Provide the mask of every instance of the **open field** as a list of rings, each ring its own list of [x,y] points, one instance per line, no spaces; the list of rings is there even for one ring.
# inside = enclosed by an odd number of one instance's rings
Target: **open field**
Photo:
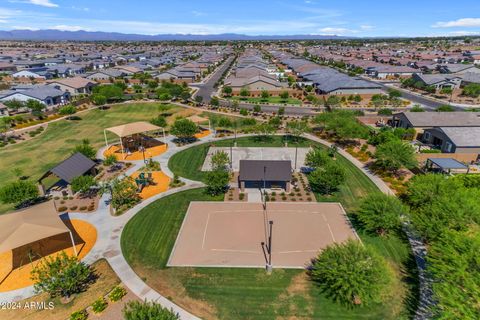
[[[382,239],[359,232],[363,242],[374,246],[380,254],[384,255],[397,276],[391,288],[391,293],[387,299],[388,303],[351,309],[338,305],[321,293],[315,285],[309,281],[304,271],[277,269],[268,277],[263,269],[235,268],[166,268],[166,264],[190,201],[211,201],[210,197],[205,195],[202,189],[195,189],[168,196],[150,205],[137,214],[126,226],[121,238],[122,250],[127,260],[137,273],[151,286],[176,303],[205,319],[407,319],[411,310],[415,308],[414,285],[410,283],[411,254],[408,243],[403,239],[393,236]]]
[[[23,175],[28,176],[33,180],[37,179],[45,172],[70,155],[73,148],[84,139],[88,139],[96,149],[105,146],[103,130],[109,127],[137,121],[147,121],[164,112],[167,117],[167,122],[172,123],[177,116],[188,116],[199,112],[174,105],[168,105],[157,103],[130,103],[132,104],[117,105],[105,110],[94,110],[81,114],[81,120],[77,121],[62,120],[50,124],[44,133],[30,140],[0,150],[0,185],[15,179],[14,169],[20,169]],[[12,206],[0,204],[0,213],[11,210]],[[119,140],[112,134],[108,133],[109,142],[113,143]]]

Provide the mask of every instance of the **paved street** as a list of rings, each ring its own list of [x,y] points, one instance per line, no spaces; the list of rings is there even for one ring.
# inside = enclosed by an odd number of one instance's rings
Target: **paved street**
[[[192,84],[189,86],[194,87],[199,89],[196,95],[201,96],[204,103],[210,103],[212,93],[216,91],[215,84],[222,76],[222,75],[229,67],[234,58],[233,56],[230,56],[221,67],[217,68],[217,70],[207,79],[205,83],[198,83]]]

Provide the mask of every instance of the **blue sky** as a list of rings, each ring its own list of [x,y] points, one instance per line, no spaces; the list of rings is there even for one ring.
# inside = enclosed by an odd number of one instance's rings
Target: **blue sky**
[[[351,36],[431,36],[480,34],[480,0],[459,0],[455,1],[437,0],[404,0],[400,1],[348,0],[179,0],[108,0],[0,0],[0,30],[25,29],[47,29],[99,31],[148,34],[178,33],[183,34],[204,34],[237,33],[253,35],[331,34]]]

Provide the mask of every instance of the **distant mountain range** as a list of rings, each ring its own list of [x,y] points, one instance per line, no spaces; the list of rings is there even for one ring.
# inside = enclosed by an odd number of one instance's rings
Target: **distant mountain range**
[[[163,34],[153,35],[127,34],[111,32],[68,31],[52,30],[13,30],[9,31],[0,31],[0,40],[34,40],[57,41],[65,41],[69,40],[74,41],[217,41],[240,40],[318,40],[341,39],[347,39],[350,37],[346,37],[331,35],[262,35],[254,36],[239,34],[217,34],[205,35],[183,34]]]

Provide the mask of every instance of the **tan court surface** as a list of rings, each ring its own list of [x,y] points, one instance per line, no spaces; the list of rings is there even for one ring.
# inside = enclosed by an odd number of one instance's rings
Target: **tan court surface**
[[[169,266],[239,267],[265,267],[266,261],[260,243],[267,240],[267,220],[273,220],[272,255],[272,264],[274,268],[304,268],[324,248],[330,244],[343,242],[350,238],[359,239],[339,203],[268,203],[265,217],[262,203],[218,202],[191,202],[168,263]]]

